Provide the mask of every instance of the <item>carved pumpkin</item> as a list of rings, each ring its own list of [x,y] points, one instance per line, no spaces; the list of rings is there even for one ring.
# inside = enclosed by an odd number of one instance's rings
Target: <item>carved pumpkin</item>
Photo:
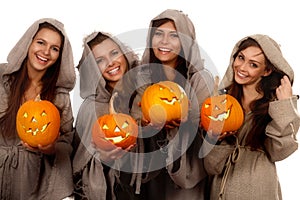
[[[242,108],[238,101],[232,96],[228,94],[217,95],[215,90],[215,96],[210,97],[205,100],[202,105],[201,112],[201,125],[206,131],[210,130],[214,133],[218,133],[220,134],[226,132],[230,132],[238,130],[241,126],[244,120],[244,113]],[[216,80],[218,83],[218,76]]]
[[[138,126],[135,120],[129,115],[122,113],[116,113],[113,107],[113,103],[116,93],[111,97],[110,104],[110,114],[103,115],[97,119],[93,126],[92,131],[92,139],[95,145],[101,149],[106,150],[112,150],[116,146],[125,149],[132,145],[136,143],[138,132]]]
[[[17,113],[16,122],[17,131],[20,139],[32,147],[37,147],[39,143],[40,145],[45,146],[53,143],[57,138],[59,134],[60,124],[60,115],[55,105],[50,102],[51,101],[37,99],[39,100],[30,100],[24,103],[19,109]]]
[[[143,94],[141,101],[141,108],[144,118],[153,124],[157,125],[161,125],[169,122],[173,120],[180,120],[186,118],[188,114],[188,99],[186,94],[182,87],[176,83],[171,81],[162,81],[147,87]]]

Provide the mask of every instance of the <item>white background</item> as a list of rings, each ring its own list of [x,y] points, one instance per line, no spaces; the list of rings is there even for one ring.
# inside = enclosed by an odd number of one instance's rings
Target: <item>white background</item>
[[[0,25],[1,29],[0,46],[0,62],[6,62],[6,58],[9,52],[15,44],[31,24],[36,20],[40,18],[49,17],[55,18],[64,23],[67,33],[72,44],[74,56],[74,63],[77,65],[82,52],[82,41],[83,37],[95,30],[107,32],[117,35],[137,29],[144,29],[148,28],[150,20],[161,12],[166,9],[176,9],[181,10],[189,16],[195,25],[198,43],[215,65],[218,73],[222,76],[229,62],[229,57],[234,44],[243,37],[255,33],[267,34],[277,41],[281,46],[282,52],[295,71],[294,93],[299,95],[300,71],[300,37],[300,13],[297,1],[287,0],[283,1],[275,0],[252,0],[248,1],[234,0],[151,0],[147,1],[139,0],[116,0],[110,1],[92,0],[78,1],[56,0],[45,1],[25,0],[9,0],[0,2]],[[285,160],[277,163],[280,182],[282,187],[284,200],[297,200],[297,194],[299,194],[300,166],[300,155],[299,150]]]

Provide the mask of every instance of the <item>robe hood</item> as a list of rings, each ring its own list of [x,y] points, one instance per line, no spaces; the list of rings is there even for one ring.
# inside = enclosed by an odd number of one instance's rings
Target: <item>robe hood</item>
[[[83,45],[83,53],[81,58],[77,67],[79,69],[80,79],[80,96],[84,99],[88,97],[96,97],[96,101],[105,103],[109,102],[111,95],[109,91],[105,88],[106,82],[101,73],[99,69],[92,51],[88,45],[88,43],[96,37],[100,33],[107,36],[117,43],[126,59],[128,63],[128,67],[127,71],[130,70],[133,65],[138,62],[138,58],[131,49],[120,41],[116,36],[112,36],[111,34],[103,32],[93,32],[93,33],[84,38]]]
[[[236,43],[231,54],[230,61],[229,65],[222,80],[220,85],[220,89],[223,89],[227,87],[232,83],[233,79],[233,72],[232,65],[234,61],[233,55],[237,53],[238,49],[238,48],[242,42],[249,38],[253,39],[259,44],[265,55],[272,64],[278,69],[282,71],[287,74],[291,81],[295,80],[294,79],[294,74],[293,70],[286,60],[283,56],[282,52],[281,52],[279,44],[274,41],[273,39],[266,35],[258,34],[257,34],[245,37]]]
[[[149,29],[147,39],[147,45],[142,58],[142,64],[144,64],[149,63],[150,55],[151,33],[151,29],[153,26],[153,22],[157,20],[164,19],[169,19],[173,21],[175,25],[183,50],[184,54],[186,60],[190,62],[189,71],[191,73],[195,72],[197,70],[202,70],[204,69],[204,65],[202,59],[200,55],[200,49],[197,42],[196,41],[196,35],[194,26],[188,15],[184,14],[182,11],[170,9],[168,9],[163,12],[151,20],[149,27]],[[196,67],[192,69],[191,66],[192,66]]]
[[[75,85],[75,80],[76,78],[74,65],[73,54],[70,42],[64,29],[64,25],[59,21],[55,19],[49,18],[44,18],[36,21],[31,25],[20,39],[13,48],[10,52],[7,58],[8,63],[4,73],[5,76],[19,70],[23,62],[27,55],[28,49],[31,43],[33,38],[38,30],[41,23],[47,22],[57,28],[63,34],[64,38],[63,50],[62,55],[60,71],[56,85],[58,87],[66,88],[69,91],[73,89]]]

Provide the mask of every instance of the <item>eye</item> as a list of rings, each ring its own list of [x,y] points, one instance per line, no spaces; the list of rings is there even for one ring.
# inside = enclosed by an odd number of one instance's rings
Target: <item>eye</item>
[[[154,36],[162,36],[163,35],[162,31],[156,30],[154,34]]]
[[[249,64],[252,66],[250,67],[257,68],[258,66],[258,65],[254,63]]]
[[[110,128],[106,125],[107,124],[103,125],[102,129],[104,130],[108,130]]]
[[[52,47],[52,50],[56,52],[59,52],[60,50],[60,48],[58,47]]]
[[[122,126],[123,129],[129,126],[129,124],[126,120]]]
[[[96,59],[96,62],[98,65],[102,63],[104,59],[101,57],[100,57]]]
[[[114,56],[115,56],[119,54],[119,51],[115,49],[110,53]]]
[[[177,33],[172,33],[169,35],[173,38],[178,38],[179,37]]]
[[[47,116],[46,112],[44,110],[41,114],[42,117]]]
[[[227,103],[227,99],[223,99],[225,100],[221,101],[221,104],[226,104]]]
[[[37,44],[42,45],[44,45],[44,41],[42,40],[37,40],[37,42],[36,40]]]
[[[204,106],[205,108],[209,108],[210,106],[210,104],[205,104]]]
[[[26,111],[23,115],[24,118],[27,118],[28,117],[28,113]]]

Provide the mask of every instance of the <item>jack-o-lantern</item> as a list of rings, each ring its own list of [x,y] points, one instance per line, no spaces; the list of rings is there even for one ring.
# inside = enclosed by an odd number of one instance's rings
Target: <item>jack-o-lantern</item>
[[[92,131],[92,139],[95,145],[101,149],[106,150],[111,150],[116,147],[120,147],[124,149],[128,148],[130,145],[134,145],[136,142],[138,134],[138,126],[135,120],[129,115],[122,113],[116,113],[113,107],[113,103],[116,93],[111,97],[109,108],[111,113],[102,116],[97,119],[93,126]]]
[[[232,132],[238,130],[241,126],[244,120],[244,113],[242,108],[238,101],[232,96],[228,94],[217,95],[217,91],[216,90],[215,95],[208,98],[203,102],[201,110],[201,125],[206,131],[210,130],[214,133],[220,134],[226,132]],[[216,77],[216,81],[218,84],[218,77]]]
[[[171,81],[162,81],[147,87],[143,94],[141,101],[141,108],[144,118],[150,122],[155,125],[162,125],[167,123],[173,120],[181,120],[187,117],[188,113],[188,99],[186,94],[182,87],[176,83]]]
[[[39,144],[45,146],[51,144],[56,140],[59,135],[60,123],[60,115],[58,110],[54,104],[49,101],[45,100],[40,100],[39,98],[35,100],[30,100],[24,103],[19,109],[17,113],[16,122],[17,133],[22,141],[33,147],[37,147]]]

